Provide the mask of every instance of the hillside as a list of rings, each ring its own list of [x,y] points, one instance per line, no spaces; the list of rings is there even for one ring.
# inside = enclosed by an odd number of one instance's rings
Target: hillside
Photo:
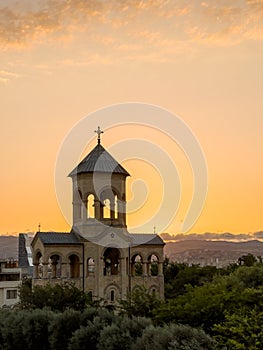
[[[255,240],[244,242],[213,241],[201,240],[183,240],[185,241],[171,242],[167,242],[164,250],[165,254],[173,261],[189,263],[190,264],[197,264],[206,265],[210,264],[218,266],[224,266],[230,263],[237,261],[240,256],[250,253],[256,256],[263,256],[263,242]]]

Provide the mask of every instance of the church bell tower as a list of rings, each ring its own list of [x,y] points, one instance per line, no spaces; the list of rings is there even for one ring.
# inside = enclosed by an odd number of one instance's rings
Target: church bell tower
[[[96,229],[99,224],[126,230],[126,178],[129,174],[104,148],[101,144],[101,134],[104,132],[99,128],[94,131],[98,134],[97,144],[93,150],[77,165],[69,175],[72,179],[73,187],[73,227],[85,232]]]

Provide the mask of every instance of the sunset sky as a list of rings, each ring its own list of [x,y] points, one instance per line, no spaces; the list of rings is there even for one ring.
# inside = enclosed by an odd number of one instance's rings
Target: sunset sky
[[[203,211],[188,233],[221,232],[243,233],[263,231],[263,0],[190,1],[184,0],[106,0],[0,0],[0,63],[1,129],[0,145],[1,163],[1,195],[0,234],[36,231],[40,222],[42,230],[68,231],[69,227],[57,201],[54,177],[57,157],[64,139],[78,123],[94,111],[119,103],[138,102],[158,106],[181,118],[192,131],[201,146],[206,159],[208,174],[208,191]],[[193,190],[191,168],[183,152],[161,132],[134,126],[113,126],[103,134],[102,144],[118,159],[118,142],[128,139],[148,140],[158,163],[158,152],[154,153],[154,144],[169,154],[178,171],[183,186],[181,199],[176,215],[166,228],[156,221],[156,230],[179,234]],[[145,199],[139,199],[143,205],[128,217],[128,224],[132,226],[157,210],[162,197],[162,188],[167,186],[164,169],[151,165],[144,159],[127,159],[123,164],[132,176],[127,182],[128,201],[145,194]],[[87,146],[82,149],[76,162],[97,144],[92,123],[91,130],[87,130]],[[65,177],[65,201],[71,206],[71,180]],[[140,178],[147,185],[140,189],[139,181],[132,192],[132,183]],[[99,117],[95,124],[105,128]],[[152,223],[146,230],[153,232]]]

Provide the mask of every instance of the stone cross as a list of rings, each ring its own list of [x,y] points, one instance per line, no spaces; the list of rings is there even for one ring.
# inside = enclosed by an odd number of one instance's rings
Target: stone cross
[[[98,129],[93,132],[97,133],[98,137],[98,144],[100,144],[100,136],[103,132],[100,127],[99,125],[98,128]]]

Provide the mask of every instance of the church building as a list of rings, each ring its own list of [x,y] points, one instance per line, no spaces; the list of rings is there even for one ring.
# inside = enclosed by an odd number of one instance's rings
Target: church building
[[[67,281],[74,282],[76,286],[88,293],[94,301],[102,299],[109,303],[113,303],[127,298],[127,294],[131,292],[138,286],[144,286],[150,293],[154,293],[163,300],[164,296],[163,257],[164,241],[156,234],[141,233],[135,234],[128,233],[126,222],[126,178],[130,175],[104,148],[101,144],[100,136],[102,132],[98,126],[98,142],[94,149],[70,172],[69,176],[72,180],[73,206],[73,224],[70,232],[37,232],[31,244],[34,269],[33,276],[33,285],[42,285],[60,283]]]

